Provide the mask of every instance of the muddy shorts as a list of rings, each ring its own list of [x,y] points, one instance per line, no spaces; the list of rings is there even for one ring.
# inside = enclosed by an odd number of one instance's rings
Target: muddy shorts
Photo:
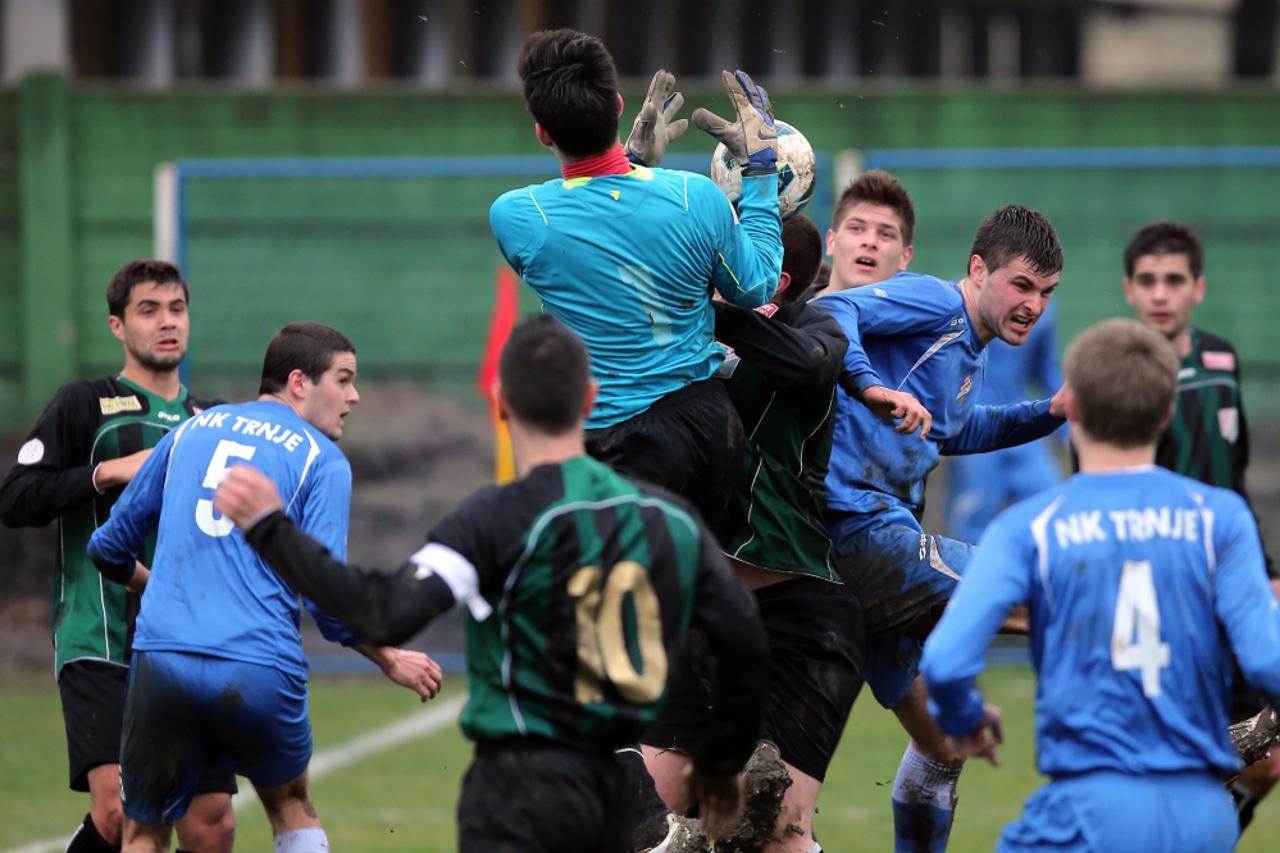
[[[690,501],[716,536],[722,539],[726,533],[728,504],[736,479],[744,443],[742,424],[723,381],[710,378],[671,393],[654,402],[649,409],[615,425],[586,431],[586,449],[589,455],[626,477],[638,479],[667,489]]]
[[[768,637],[769,696],[761,736],[776,743],[782,760],[822,782],[862,683],[862,611],[857,601],[842,585],[803,576],[754,591],[760,618]],[[709,723],[709,678],[696,648],[678,663],[668,684],[667,696],[658,719],[641,738],[645,745],[691,752]]]
[[[272,667],[182,652],[135,651],[129,678],[121,753],[121,769],[124,812],[129,818],[153,825],[169,825],[185,815],[206,765],[214,770],[246,776],[259,788],[275,788],[300,776],[308,767],[312,746],[305,678]]]
[[[88,772],[97,766],[119,763],[127,682],[127,667],[99,660],[75,660],[64,665],[57,677],[67,738],[69,765],[69,788],[83,792],[89,791]],[[234,773],[206,768],[197,782],[195,793],[235,793],[237,789]]]
[[[836,555],[836,570],[863,606],[866,627],[865,676],[868,685],[882,707],[893,708],[902,700],[918,673],[923,642],[943,612],[967,566],[974,546],[923,532],[916,518],[904,508],[884,511],[871,515],[829,511],[827,521]]]
[[[612,752],[597,754],[530,737],[478,742],[474,760],[463,779],[457,811],[460,852],[465,853],[623,853],[629,851],[633,820],[632,785],[621,759]]]

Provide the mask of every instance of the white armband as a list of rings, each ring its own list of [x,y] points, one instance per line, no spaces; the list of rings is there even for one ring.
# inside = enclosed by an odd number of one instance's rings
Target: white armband
[[[441,578],[449,588],[457,602],[465,604],[476,621],[484,621],[492,613],[492,607],[480,594],[478,572],[472,563],[460,553],[440,543],[429,543],[408,559],[418,567],[414,576],[418,581],[434,575]]]

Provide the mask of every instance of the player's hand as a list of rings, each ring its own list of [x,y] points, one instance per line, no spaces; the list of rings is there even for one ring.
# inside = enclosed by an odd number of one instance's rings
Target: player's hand
[[[1065,384],[1058,389],[1058,390],[1051,399],[1049,409],[1050,414],[1060,419],[1067,420],[1066,403],[1066,398],[1067,392]]]
[[[149,579],[150,571],[146,566],[135,560],[135,572],[125,585],[128,590],[132,593],[139,596],[143,595],[147,583]]]
[[[424,703],[438,695],[443,683],[442,669],[433,659],[421,652],[400,649],[392,647],[383,647],[378,650],[380,654],[380,659],[375,659],[386,676],[393,682],[416,692]]]
[[[994,766],[999,766],[997,749],[1003,741],[1002,713],[999,707],[988,703],[984,704],[982,720],[975,730],[963,738],[952,739],[953,748],[965,758],[976,756],[985,758]]]
[[[733,73],[722,70],[722,77],[726,90],[734,104],[737,115],[735,120],[726,120],[704,108],[699,108],[691,115],[695,125],[721,142],[737,162],[743,165],[745,175],[765,174],[777,171],[777,131],[771,105],[764,88],[755,84],[745,72],[739,70]]]
[[[282,508],[282,501],[273,481],[260,471],[250,466],[241,464],[233,466],[225,475],[214,496],[214,507],[220,514],[232,519],[241,530],[247,530],[264,517]]]
[[[625,143],[625,149],[628,157],[633,163],[653,167],[659,164],[669,143],[675,140],[687,130],[688,119],[672,120],[684,103],[684,96],[675,89],[675,77],[667,70],[658,70],[653,77],[646,96]]]
[[[131,481],[153,450],[148,448],[123,457],[104,461],[96,469],[93,475],[93,486],[100,492],[119,486],[125,485]]]
[[[866,406],[882,418],[898,421],[895,430],[903,434],[909,434],[919,430],[921,440],[926,439],[932,424],[932,416],[924,406],[910,393],[892,390],[878,385],[864,389],[859,396],[859,400]]]
[[[705,832],[713,839],[724,840],[730,836],[737,824],[744,797],[743,774],[739,773],[726,776],[712,776],[699,772],[691,763],[685,770],[686,797],[684,801],[697,808],[698,817]]]

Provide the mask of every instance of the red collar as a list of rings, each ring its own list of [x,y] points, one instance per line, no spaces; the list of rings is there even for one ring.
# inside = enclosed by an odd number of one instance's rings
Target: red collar
[[[601,155],[567,163],[562,165],[562,177],[568,179],[619,174],[626,174],[632,170],[632,164],[627,158],[624,148],[621,143],[617,143]]]

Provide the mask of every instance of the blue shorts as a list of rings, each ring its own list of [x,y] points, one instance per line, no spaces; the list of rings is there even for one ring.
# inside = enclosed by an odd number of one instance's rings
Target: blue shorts
[[[996,850],[1017,853],[1024,851],[1176,851],[1180,853],[1213,853],[1233,850],[1240,831],[1230,796],[1222,781],[1207,774],[1156,774],[1140,776],[1115,772],[1097,772],[1055,779],[1029,797],[1021,818],[1004,829]]]
[[[170,825],[185,815],[204,766],[224,768],[249,778],[257,788],[274,788],[299,777],[308,767],[312,748],[305,678],[272,667],[182,652],[136,651],[130,671],[120,758],[124,812],[130,819],[157,826]]]
[[[969,561],[974,546],[923,532],[916,518],[904,508],[883,510],[873,515],[829,511],[826,519],[836,554],[836,567],[844,582],[863,605],[866,630],[865,676],[867,684],[882,707],[893,708],[901,702],[918,673],[924,640],[941,615]]]

